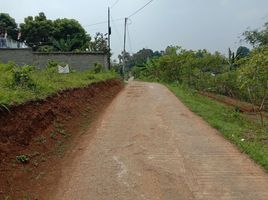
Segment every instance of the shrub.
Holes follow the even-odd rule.
[[[31,89],[35,89],[36,85],[33,81],[30,76],[30,74],[35,68],[27,65],[20,68],[16,68],[12,70],[12,86],[15,87],[21,87]]]
[[[55,51],[54,47],[49,45],[43,45],[45,46],[40,46],[37,50],[38,52],[42,52],[47,53]]]
[[[59,64],[59,62],[54,60],[48,60],[47,66],[45,67],[50,68],[56,68]]]
[[[96,79],[95,75],[93,74],[88,74],[87,77],[88,80],[92,80]]]
[[[98,63],[95,63],[94,66],[93,70],[95,73],[99,73],[103,71],[103,67],[102,64]]]
[[[6,64],[0,64],[0,71],[4,71],[5,72],[10,71],[16,67],[18,66],[12,61],[10,61]]]

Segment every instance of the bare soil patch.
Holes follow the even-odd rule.
[[[80,136],[83,132],[96,117],[111,101],[119,92],[123,87],[122,81],[117,79],[96,83],[84,88],[74,89],[63,91],[44,100],[29,102],[22,105],[17,105],[10,108],[10,113],[6,112],[0,112],[0,200],[9,197],[12,199],[21,199],[25,197],[33,199],[43,199],[44,194],[53,190],[53,186],[61,175],[61,159],[66,151],[74,144],[73,141]]]
[[[207,92],[200,92],[199,94],[203,96],[205,96],[209,98],[217,101],[226,105],[233,107],[239,111],[240,112],[245,114],[250,120],[255,121],[259,120],[260,117],[259,116],[256,112],[257,109],[258,111],[258,107],[249,103],[241,101],[240,100],[225,96]],[[268,120],[268,114],[267,112],[263,112],[263,116],[265,119],[263,120]]]
[[[199,93],[203,96],[205,96],[218,101],[227,105],[236,107],[242,112],[254,112],[254,109],[252,108],[256,108],[256,109],[258,108],[249,103],[240,101],[236,99],[229,97],[221,95],[214,94],[214,93],[205,92],[201,92]]]

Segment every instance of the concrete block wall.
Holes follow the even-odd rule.
[[[47,64],[49,60],[52,60],[67,63],[70,67],[72,69],[79,71],[85,70],[93,67],[95,63],[99,63],[103,65],[106,70],[108,69],[107,55],[103,53],[92,53],[84,52],[78,53],[70,52],[66,52],[60,53],[62,52],[44,53],[32,52],[32,50],[30,49],[14,49],[2,48],[4,49],[0,49],[0,62],[5,63],[9,61],[13,61],[19,65],[23,65],[27,64],[29,65],[33,65],[39,68],[44,68]]]
[[[25,64],[32,65],[33,63],[33,56],[32,49],[30,48],[23,49],[17,48],[1,48],[0,51],[0,62],[2,63],[6,63],[10,61],[14,61],[16,64],[21,65],[27,65]]]
[[[103,65],[106,70],[108,68],[107,61],[107,55],[100,53],[75,53],[69,52],[71,53],[66,52],[68,53],[33,53],[33,65],[39,67],[37,68],[41,68],[47,65],[48,61],[51,60],[58,61],[66,63],[70,66],[71,69],[77,70],[79,71],[94,67],[94,63],[99,63]]]

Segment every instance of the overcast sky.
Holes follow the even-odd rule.
[[[137,51],[142,48],[150,48],[154,50],[164,50],[167,45],[178,45],[188,49],[202,49],[206,48],[212,52],[219,51],[225,54],[229,46],[234,50],[240,45],[239,41],[239,37],[248,27],[255,28],[260,28],[268,19],[268,0],[154,0],[153,2],[129,20],[129,37],[127,41],[127,51],[132,53]],[[0,0],[0,12],[8,13],[19,23],[23,22],[24,17],[36,15],[40,12],[44,12],[49,19],[64,18],[73,18],[79,21],[89,34],[93,35],[97,32],[107,33],[106,24],[102,24],[93,26],[93,24],[107,20],[107,7],[112,5],[118,0],[32,0]],[[116,55],[122,51],[123,45],[123,20],[117,22],[116,20],[130,15],[150,0],[119,0],[117,4],[111,10],[113,20],[115,20],[112,24],[112,50]]]

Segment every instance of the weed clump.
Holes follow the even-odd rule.
[[[20,87],[30,89],[35,89],[36,87],[36,85],[32,79],[30,75],[31,72],[34,71],[35,68],[27,65],[20,68],[16,68],[12,69],[12,87]]]
[[[19,155],[21,156],[16,156],[16,160],[21,163],[24,164],[28,163],[30,159],[29,158],[27,155]]]
[[[103,70],[103,65],[99,63],[95,63],[94,66],[93,70],[95,74],[96,73],[101,73]]]

